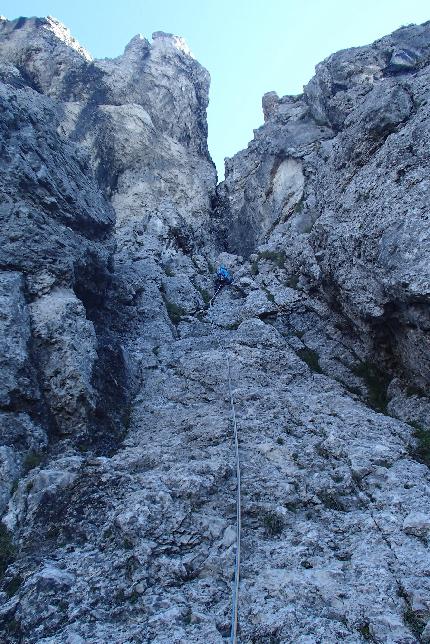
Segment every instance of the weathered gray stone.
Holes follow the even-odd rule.
[[[116,60],[94,60],[55,19],[0,20],[0,100],[2,105],[0,183],[3,197],[0,290],[2,305],[0,507],[14,543],[1,531],[6,571],[0,582],[0,627],[5,641],[34,643],[221,642],[229,636],[235,547],[235,473],[230,392],[235,402],[242,473],[242,560],[239,613],[241,642],[416,642],[419,629],[425,642],[430,611],[429,554],[430,480],[425,438],[430,409],[425,387],[429,380],[428,322],[429,266],[427,213],[429,25],[405,27],[367,47],[336,53],[321,64],[301,97],[278,97],[273,91],[263,98],[264,123],[248,147],[227,162],[226,179],[215,192],[216,173],[206,146],[209,75],[192,57],[183,39],[157,31],[150,42],[137,35]],[[215,266],[224,263],[235,273],[233,286],[222,289],[213,302]]]
[[[55,289],[50,293],[41,297],[30,305],[33,333],[42,386],[49,409],[55,422],[57,431],[61,434],[86,433],[90,414],[95,406],[95,393],[92,383],[94,365],[96,358],[96,336],[93,324],[85,318],[85,308],[72,291],[64,289]]]
[[[391,71],[400,71],[411,70],[415,68],[421,57],[419,52],[411,48],[396,48],[391,57],[389,62],[388,69]]]
[[[430,531],[430,519],[429,515],[424,514],[420,512],[412,513],[407,515],[403,523],[403,530],[408,534],[410,534],[423,537],[427,537]]]
[[[0,322],[0,406],[5,407],[11,407],[15,404],[23,403],[27,400],[35,400],[37,396],[34,374],[29,354],[30,332],[30,324],[29,315],[23,291],[24,287],[23,277],[19,272],[0,271],[0,307],[1,311]]]
[[[226,164],[226,180],[219,188],[219,210],[225,221],[227,243],[231,249],[247,254],[259,244],[263,254],[277,255],[292,278],[305,289],[322,289],[329,302],[335,301],[366,341],[372,338],[377,345],[385,344],[388,355],[423,387],[429,378],[428,351],[428,300],[430,289],[428,228],[426,224],[428,105],[423,97],[423,84],[428,77],[429,26],[404,28],[368,47],[338,52],[318,66],[316,75],[305,89],[304,97],[280,99],[269,93],[265,101],[266,124],[258,130],[249,146]],[[407,42],[421,50],[419,73],[406,79],[384,74],[387,51]],[[296,164],[305,178],[297,195],[290,201],[291,188],[281,195],[281,210],[272,202],[276,174],[287,162]],[[270,216],[279,215],[265,225],[265,204],[270,203]],[[280,106],[289,110],[287,119]]]

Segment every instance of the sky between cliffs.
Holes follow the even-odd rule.
[[[209,128],[209,149],[222,179],[224,171],[223,159],[246,147],[253,134],[253,130],[262,124],[261,96],[268,91],[275,90],[280,95],[300,93],[313,74],[315,65],[330,54],[340,49],[367,44],[405,24],[425,22],[430,19],[430,6],[427,0],[290,0],[11,0],[1,0],[0,13],[11,19],[21,16],[54,16],[66,24],[77,39],[95,58],[112,57],[120,54],[133,35],[140,32],[150,40],[152,32],[160,30],[177,34],[185,38],[198,61],[209,70],[212,80],[208,114]]]

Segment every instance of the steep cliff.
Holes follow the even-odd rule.
[[[262,98],[265,122],[247,148],[226,162],[226,179],[220,186],[206,146],[209,74],[195,61],[182,38],[157,31],[150,42],[136,35],[117,59],[94,60],[54,18],[0,20],[0,180],[1,200],[0,295],[2,304],[0,494],[0,623],[4,642],[84,643],[121,642],[222,642],[228,637],[235,542],[235,466],[225,357],[230,356],[239,430],[242,471],[243,555],[239,612],[241,642],[430,642],[430,598],[428,538],[430,533],[429,454],[430,403],[425,394],[430,377],[429,316],[430,276],[428,217],[430,24],[406,27],[372,45],[335,54],[320,64],[302,96],[280,98],[273,92]],[[214,267],[224,261],[235,272],[234,286],[222,290],[209,310]]]
[[[280,98],[273,91],[262,98],[266,124],[257,131],[251,144],[226,164],[226,180],[219,188],[219,208],[226,225],[224,235],[229,249],[249,256],[259,245],[265,250],[286,251],[289,274],[299,277],[306,290],[318,289],[333,307],[338,307],[364,337],[370,336],[391,366],[409,374],[419,386],[426,388],[430,378],[429,328],[430,240],[428,226],[428,173],[430,133],[428,95],[430,48],[430,25],[403,28],[367,47],[343,51],[333,55],[318,66],[316,75],[305,88],[302,96]]]

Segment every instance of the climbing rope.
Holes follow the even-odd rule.
[[[230,640],[231,644],[236,644],[237,640],[238,614],[239,587],[240,577],[241,516],[241,477],[239,453],[238,432],[233,393],[232,389],[230,360],[227,354],[228,381],[234,436],[235,455],[236,467],[236,549],[232,603],[232,614]]]
[[[228,385],[233,432],[236,469],[236,549],[234,571],[234,578],[232,596],[231,628],[230,633],[230,644],[237,644],[238,615],[240,570],[241,540],[241,476],[239,450],[238,432],[231,373],[231,365],[229,355],[226,354],[227,367]],[[223,286],[221,283],[209,303],[209,311],[212,306],[215,299]],[[219,347],[222,348],[220,340],[216,335],[214,321],[210,321],[213,333]]]
[[[213,296],[209,302],[209,304],[208,308],[209,310],[212,306],[213,302],[214,302],[216,297],[221,290],[223,288],[224,284],[220,283],[217,288]]]

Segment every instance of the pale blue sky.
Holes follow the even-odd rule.
[[[139,32],[149,38],[153,31],[161,30],[181,35],[186,39],[195,56],[210,72],[212,79],[209,113],[209,147],[219,173],[223,174],[223,159],[245,147],[253,135],[252,130],[262,124],[261,97],[267,91],[276,90],[279,95],[301,93],[303,85],[311,78],[316,63],[339,49],[367,44],[404,24],[421,23],[430,19],[430,0],[282,0],[30,0],[1,0],[0,13],[11,19],[21,15],[55,16],[66,24],[78,40],[96,57],[111,57],[120,54],[132,36]]]

